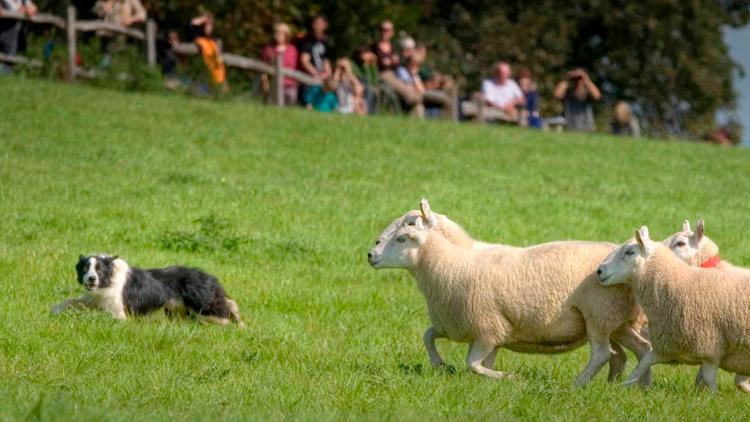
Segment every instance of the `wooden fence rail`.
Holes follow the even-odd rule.
[[[151,66],[157,66],[156,39],[157,27],[155,22],[150,19],[146,22],[145,31],[99,20],[77,20],[76,7],[68,6],[65,19],[49,14],[39,13],[32,16],[15,12],[2,12],[2,18],[19,20],[42,24],[49,24],[66,31],[67,47],[68,81],[74,81],[77,75],[87,73],[77,67],[77,33],[98,31],[122,35],[145,42],[147,63]],[[320,85],[321,81],[297,70],[284,68],[279,55],[273,65],[262,61],[230,53],[222,53],[222,58],[226,66],[268,74],[272,79],[272,99],[276,105],[284,106],[283,79],[289,77],[304,85]],[[424,99],[443,104],[452,120],[458,120],[458,92],[455,88],[449,93],[438,91],[429,91],[424,93]],[[41,61],[0,54],[0,61],[15,64],[24,64],[37,67],[42,65]],[[198,45],[191,43],[182,43],[172,47],[177,54],[188,55],[199,55]]]

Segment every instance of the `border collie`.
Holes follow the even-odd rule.
[[[185,316],[192,314],[212,322],[224,325],[233,321],[244,327],[236,302],[226,297],[226,292],[215,277],[198,269],[179,266],[173,266],[162,269],[143,269],[129,266],[127,262],[117,256],[103,255],[81,256],[76,266],[77,279],[88,291],[81,297],[68,300],[57,305],[52,310],[53,314],[57,314],[69,307],[75,306],[98,309],[109,312],[114,318],[124,320],[129,315],[141,315],[150,313],[163,308],[168,316]]]

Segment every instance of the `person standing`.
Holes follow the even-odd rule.
[[[277,23],[274,27],[274,38],[273,43],[266,46],[262,49],[261,56],[264,61],[273,65],[277,56],[281,56],[282,60],[282,67],[290,69],[296,69],[298,64],[298,53],[296,47],[291,42],[291,32],[289,26],[284,23]],[[297,81],[290,77],[285,76],[283,80],[284,105],[296,105],[298,97],[298,86]],[[263,73],[261,77],[262,79],[263,90],[267,92],[270,90],[270,81],[267,74]]]
[[[1,18],[2,12],[12,12],[23,13],[29,16],[33,16],[37,12],[37,8],[31,0],[0,0],[0,53],[10,56],[15,56],[18,50],[19,40],[22,26],[22,22],[18,20]],[[0,63],[0,72],[6,72],[10,69],[7,65]]]
[[[555,97],[563,103],[567,129],[575,131],[588,132],[592,132],[596,129],[593,110],[593,103],[597,101],[601,98],[601,94],[597,86],[593,83],[585,70],[578,68],[567,73],[566,80],[561,81],[555,88],[554,93]]]
[[[330,60],[330,45],[326,33],[328,26],[327,18],[323,14],[318,14],[311,19],[309,30],[310,32],[300,45],[299,56],[299,62],[300,70],[314,77],[322,82],[330,76],[332,76],[332,70]]]

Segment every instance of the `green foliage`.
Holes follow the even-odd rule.
[[[522,245],[572,238],[622,241],[645,222],[655,237],[671,235],[685,218],[706,218],[709,235],[722,246],[722,258],[750,267],[748,177],[750,151],[695,144],[664,143],[593,135],[546,133],[519,129],[376,117],[364,119],[296,110],[191,100],[180,96],[154,96],[2,76],[0,111],[0,258],[3,313],[0,322],[0,419],[91,420],[413,419],[532,420],[744,420],[750,412],[750,401],[734,389],[731,375],[722,372],[717,395],[694,392],[695,367],[661,365],[654,369],[655,388],[645,391],[607,384],[602,374],[585,388],[572,388],[572,380],[587,362],[588,346],[564,355],[546,356],[499,352],[497,367],[520,374],[519,382],[497,382],[471,375],[464,369],[465,345],[439,340],[438,347],[455,372],[431,369],[421,340],[429,321],[422,296],[406,271],[372,271],[364,257],[382,229],[426,195],[436,211],[446,213],[479,239]],[[82,293],[72,268],[79,253],[103,252],[118,254],[137,266],[158,267],[177,263],[199,267],[218,276],[249,322],[245,330],[186,321],[171,322],[158,315],[118,322],[99,312],[73,311],[53,318],[48,311],[56,303]],[[166,233],[181,233],[191,247],[166,247],[160,241]],[[223,249],[224,239],[248,239],[239,246]]]

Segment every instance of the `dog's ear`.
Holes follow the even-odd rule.
[[[79,261],[81,261],[85,260],[86,257],[83,255],[79,255]]]

